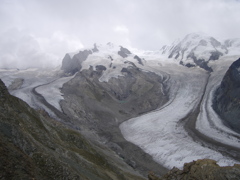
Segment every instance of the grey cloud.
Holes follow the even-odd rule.
[[[7,68],[28,68],[33,67],[44,68],[55,67],[61,64],[61,60],[65,53],[71,51],[75,51],[83,47],[83,46],[80,42],[76,37],[72,37],[61,33],[62,32],[55,32],[51,37],[47,38],[40,38],[33,35],[26,31],[20,31],[17,29],[11,29],[1,34],[0,39],[1,39],[0,44],[0,67]]]
[[[240,2],[235,0],[136,0],[105,0],[101,1],[95,0],[90,0],[86,1],[80,0],[60,0],[20,0],[1,0],[0,5],[0,20],[2,28],[0,29],[1,37],[1,56],[0,64],[6,63],[2,56],[6,59],[16,59],[16,54],[21,57],[18,61],[20,65],[27,64],[31,62],[27,56],[32,56],[43,64],[60,61],[64,53],[75,50],[83,45],[90,46],[94,43],[106,43],[110,41],[116,44],[133,47],[141,49],[160,49],[162,45],[169,44],[176,39],[192,32],[203,32],[218,38],[230,38],[239,37],[240,27]],[[16,28],[30,39],[24,39],[24,47],[33,44],[28,50],[18,47],[23,43],[23,39],[13,40],[12,41],[4,39],[4,32],[13,33],[9,36],[15,37],[18,32],[10,31],[11,28]],[[15,47],[9,50],[9,46]],[[19,51],[13,51],[14,48]],[[59,37],[56,39],[57,33]]]

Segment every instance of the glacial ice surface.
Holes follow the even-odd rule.
[[[47,102],[59,110],[62,111],[61,107],[60,106],[59,102],[64,99],[63,96],[62,92],[61,94],[61,89],[64,83],[68,82],[68,81],[74,77],[74,74],[73,76],[65,77],[60,78],[44,85],[39,86],[41,87],[36,88],[36,91],[44,97]]]
[[[181,124],[181,120],[194,110],[200,102],[202,96],[204,92],[204,88],[206,83],[207,74],[199,68],[191,68],[181,67],[178,65],[164,63],[166,64],[158,69],[169,75],[168,83],[170,83],[170,101],[163,107],[154,111],[126,121],[119,126],[125,139],[135,144],[141,148],[147,153],[151,155],[155,161],[169,168],[175,167],[182,168],[184,163],[199,159],[208,158],[216,160],[221,165],[232,165],[235,163],[240,163],[235,160],[222,155],[222,154],[207,147],[203,147],[200,143],[196,142],[190,137]],[[197,128],[203,129],[204,134],[209,135],[209,131],[211,131],[211,126],[205,122],[204,111],[200,115],[197,124]],[[207,86],[207,93],[209,92],[209,86],[215,84],[215,81],[212,81],[210,76],[210,85]],[[203,104],[209,100],[207,95],[203,96]],[[223,68],[224,73],[218,74],[220,79],[224,76],[225,69]],[[229,138],[223,133],[221,138],[225,138],[226,142]],[[231,61],[225,61],[225,64],[231,64]],[[215,116],[213,120],[220,121]],[[220,126],[225,130],[225,126]],[[204,131],[205,127],[209,130]]]

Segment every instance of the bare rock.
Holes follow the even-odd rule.
[[[240,132],[240,80],[240,58],[232,64],[226,73],[221,83],[220,87],[216,90],[215,95],[213,102],[213,107],[216,112],[220,115],[226,125],[231,127],[234,131]]]

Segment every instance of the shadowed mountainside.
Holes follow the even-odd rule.
[[[216,90],[215,95],[213,102],[213,107],[215,110],[221,117],[225,123],[225,124],[229,126],[234,130],[238,132],[240,132],[240,110],[239,112],[240,106],[240,59],[238,59],[230,66],[223,79],[219,88]]]

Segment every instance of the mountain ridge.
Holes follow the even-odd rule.
[[[212,70],[213,69],[209,66],[209,62],[217,60],[222,56],[236,53],[236,49],[240,50],[240,46],[238,45],[239,39],[224,40],[223,42],[219,41],[213,37],[204,34],[192,33],[187,35],[183,38],[184,39],[178,41],[171,46],[165,46],[162,51],[163,54],[167,54],[169,58],[173,59],[178,60],[180,64],[188,67],[192,67],[199,66],[199,67],[211,72]]]
[[[95,53],[100,53],[97,55],[102,56],[101,52],[102,53],[109,54],[109,58],[113,61],[117,57],[113,58],[110,54],[117,52],[120,57],[124,59],[128,59],[132,55],[137,56],[140,64],[144,65],[144,58],[148,58],[150,59],[152,55],[156,58],[174,60],[180,64],[187,67],[199,67],[207,71],[211,72],[213,70],[209,64],[210,61],[214,61],[219,60],[219,58],[223,56],[234,55],[240,50],[240,38],[228,39],[221,41],[214,38],[205,34],[192,33],[187,35],[183,38],[173,42],[171,45],[165,45],[157,51],[134,51],[134,53],[130,52],[128,49],[121,46],[115,45],[112,43],[108,43],[105,45],[101,45],[94,44],[94,48],[85,48],[81,49],[78,53],[67,53],[63,59],[62,68],[66,73],[70,71],[66,63],[69,62],[74,61],[72,65],[72,70],[71,74],[82,68],[81,65],[87,58]],[[135,63],[132,59],[131,62]],[[74,70],[77,66],[78,68]],[[68,54],[72,54],[71,56]]]

